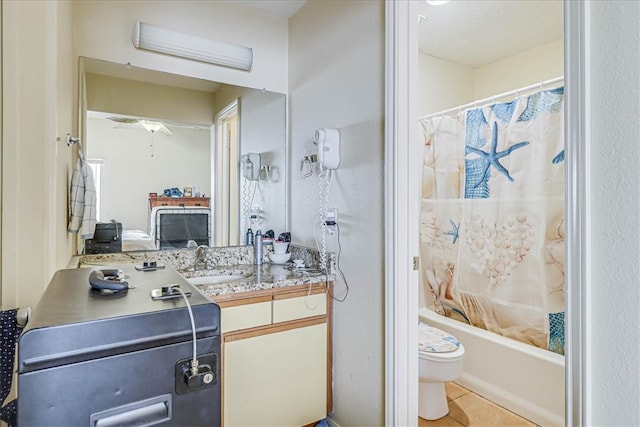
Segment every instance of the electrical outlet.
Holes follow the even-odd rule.
[[[261,210],[260,206],[254,206],[250,211],[250,218],[251,224],[256,225],[260,224],[261,220]]]
[[[337,208],[331,208],[327,210],[325,214],[325,224],[329,226],[336,225],[337,223]]]

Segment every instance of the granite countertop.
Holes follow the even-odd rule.
[[[264,290],[317,283],[334,280],[333,275],[325,275],[315,268],[295,268],[289,264],[282,265],[265,263],[261,265],[246,264],[225,266],[220,266],[209,270],[180,271],[178,272],[188,279],[196,279],[195,286],[206,296],[210,298],[221,296],[229,296],[246,292]],[[230,280],[226,280],[225,276],[229,276]],[[211,283],[207,283],[210,279]]]
[[[209,248],[203,261],[208,269],[196,270],[192,269],[196,258],[196,249],[185,249],[97,254],[76,256],[71,259],[68,268],[74,268],[124,264],[134,264],[142,266],[144,261],[155,261],[159,265],[165,265],[173,268],[186,279],[198,279],[191,282],[208,298],[221,297],[232,299],[235,294],[319,283],[336,280],[333,274],[325,275],[317,269],[319,255],[316,250],[290,244],[292,259],[303,259],[308,268],[294,268],[292,263],[282,264],[274,264],[267,260],[271,247],[265,247],[264,263],[259,266],[253,264],[253,247],[247,246]],[[334,254],[328,253],[330,265],[335,265]]]

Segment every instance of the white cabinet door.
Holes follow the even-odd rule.
[[[301,426],[326,418],[327,378],[327,323],[321,323],[242,339],[232,340],[224,344],[224,361],[223,384],[224,406],[223,417],[225,426]]]

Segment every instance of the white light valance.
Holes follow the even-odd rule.
[[[133,43],[136,48],[148,50],[194,60],[245,70],[251,70],[253,61],[253,50],[246,47],[168,29],[137,21],[134,27],[132,38]]]

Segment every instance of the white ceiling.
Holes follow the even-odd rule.
[[[289,18],[295,14],[304,4],[308,0],[224,0],[224,2],[239,6],[253,9],[270,14],[271,15],[279,17]]]
[[[419,13],[422,18],[419,27],[419,49],[423,53],[466,66],[479,67],[563,37],[563,0],[454,0],[439,6],[428,5],[424,0],[410,0],[415,2]],[[261,11],[275,16],[291,18],[308,0],[224,0],[232,4]],[[336,1],[336,8],[340,7]]]
[[[472,67],[479,67],[513,55],[517,53],[563,37],[563,13],[562,0],[453,0],[437,7],[419,0],[419,14],[425,18],[419,23],[419,49],[423,53],[456,63]]]

